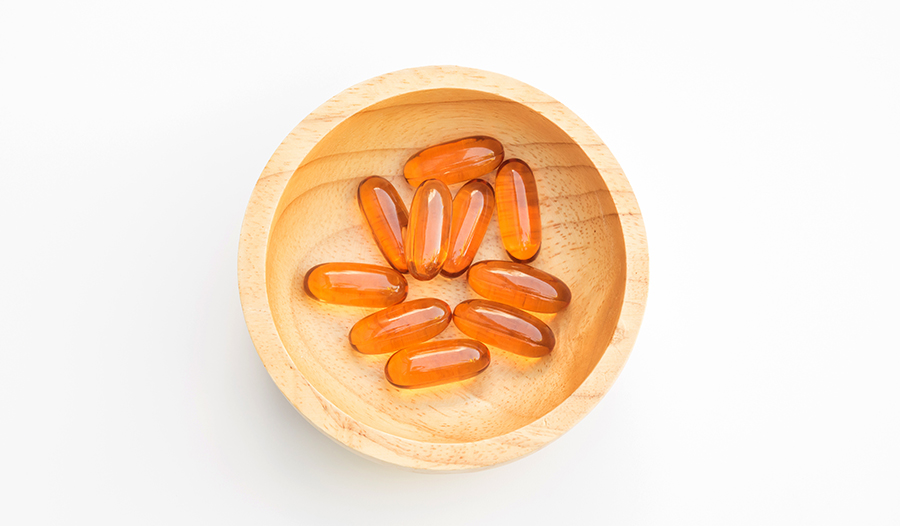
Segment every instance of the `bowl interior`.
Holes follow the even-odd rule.
[[[280,199],[269,241],[266,264],[266,285],[272,316],[283,344],[299,371],[321,395],[354,419],[391,435],[427,442],[471,442],[506,434],[547,414],[573,393],[597,365],[614,335],[625,290],[625,243],[615,207],[601,175],[578,144],[552,122],[530,108],[496,95],[473,90],[436,89],[406,93],[367,107],[338,125],[311,150],[291,178]],[[537,359],[523,358],[492,347],[492,363],[483,374],[460,383],[409,391],[395,388],[384,379],[383,369],[389,355],[369,356],[352,351],[347,336],[354,323],[375,310],[319,304],[304,294],[301,281],[309,268],[320,263],[350,261],[387,265],[374,243],[356,204],[356,187],[364,177],[377,174],[390,180],[408,205],[414,192],[401,174],[406,159],[424,147],[470,135],[489,135],[503,142],[507,158],[520,157],[532,167],[538,184],[543,226],[543,248],[532,265],[562,279],[574,292],[570,307],[555,315],[537,315],[548,323],[557,337],[557,347],[549,356]],[[453,307],[462,300],[476,298],[463,277],[452,280],[440,276],[429,282],[418,282],[409,276],[409,299],[435,296]],[[505,259],[495,215],[475,260]],[[436,339],[464,338],[453,324]],[[493,184],[494,173],[485,179]]]

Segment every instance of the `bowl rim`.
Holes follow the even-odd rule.
[[[435,472],[471,471],[500,465],[523,457],[539,449],[565,433],[591,411],[616,380],[632,350],[642,319],[648,291],[648,251],[644,224],[635,196],[619,164],[597,134],[569,109],[546,94],[522,82],[497,73],[458,66],[424,66],[387,73],[347,88],[317,108],[294,128],[271,156],[253,189],[241,228],[238,261],[238,282],[242,307],[250,336],[266,369],[287,399],[313,426],[345,447],[368,458],[411,469]],[[612,341],[590,374],[574,392],[548,413],[524,426],[507,433],[477,441],[452,443],[419,441],[393,435],[353,419],[318,392],[293,363],[280,338],[270,310],[265,272],[269,237],[281,196],[293,174],[316,144],[344,120],[374,104],[405,93],[438,89],[458,89],[485,92],[522,104],[554,123],[579,145],[601,175],[611,195],[619,219],[625,244],[626,279],[622,308]]]

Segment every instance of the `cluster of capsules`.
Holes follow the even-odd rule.
[[[349,332],[350,345],[363,354],[393,353],[385,367],[386,380],[400,388],[427,387],[470,378],[485,370],[491,361],[487,344],[522,356],[537,357],[548,355],[555,345],[554,333],[542,320],[527,312],[554,313],[566,307],[572,298],[570,290],[560,279],[526,264],[536,259],[541,247],[541,228],[537,186],[531,169],[521,159],[505,159],[502,144],[493,137],[469,137],[427,148],[411,157],[404,167],[405,178],[416,189],[409,211],[391,182],[374,175],[363,180],[358,188],[358,203],[380,250],[392,268],[360,263],[325,263],[309,269],[304,280],[305,293],[321,302],[382,309],[358,321]],[[434,297],[406,301],[408,288],[405,272],[417,280],[431,280],[440,273],[451,279],[467,273],[468,286],[485,299],[462,301],[452,311],[447,303]],[[496,204],[503,246],[512,261],[483,261],[472,264],[490,222]],[[470,339],[429,341],[452,323]],[[480,177],[490,174],[497,169],[495,188]],[[448,186],[464,183],[453,199]]]

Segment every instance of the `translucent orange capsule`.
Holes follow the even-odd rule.
[[[492,301],[482,300],[468,300],[457,305],[453,313],[453,320],[458,329],[465,334],[480,341],[523,356],[538,357],[549,354],[555,345],[555,338],[550,328],[538,318],[517,308]]]
[[[485,181],[478,178],[465,184],[457,193],[453,200],[453,205],[448,256],[442,268],[442,274],[450,278],[462,275],[471,264],[484,237],[493,212],[494,204],[494,195],[492,187]]]
[[[363,307],[384,308],[401,302],[407,297],[408,283],[402,274],[390,268],[367,264],[355,263],[326,263],[314,267],[308,271],[304,279],[304,290],[311,298],[327,303]]]
[[[365,354],[378,354],[397,351],[402,348],[428,340],[439,334],[451,323],[451,311],[449,305],[441,300],[430,298],[424,298],[394,305],[362,319],[353,326],[349,335],[350,342],[354,349]]]
[[[502,145],[498,140],[484,136],[476,136],[456,140],[424,149],[411,157],[404,167],[404,176],[414,188],[427,179],[436,178],[449,185],[488,175],[502,163],[504,154]]]
[[[390,265],[395,269],[403,273],[407,273],[407,264],[403,239],[408,223],[408,211],[394,186],[384,178],[376,176],[371,176],[363,180],[358,187],[358,202],[361,210],[368,224],[376,244]]]
[[[520,159],[509,159],[501,165],[496,178],[495,187],[500,231],[503,244],[510,258],[518,262],[526,263],[534,260],[540,250],[541,242],[541,225],[539,203],[536,183],[531,169]]]
[[[410,208],[410,219],[405,242],[408,270],[413,277],[420,280],[431,280],[439,273],[448,253],[452,208],[452,198],[447,185],[437,179],[431,179],[422,183],[417,189]]]
[[[524,264],[505,261],[482,261],[472,266],[469,270],[467,278],[469,284],[474,291],[485,298],[526,310],[545,313],[557,312],[566,307],[571,301],[571,291],[561,280],[550,274]]]
[[[390,383],[400,388],[419,388],[433,386],[463,380],[475,376],[486,369],[490,363],[490,353],[486,346],[478,341],[466,339],[456,339],[422,343],[399,351],[390,357],[385,367],[385,376]]]

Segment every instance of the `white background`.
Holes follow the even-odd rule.
[[[0,511],[3,524],[637,524],[897,524],[900,520],[900,349],[898,298],[900,166],[900,13],[897,2],[557,2],[451,2],[406,4],[166,2],[6,2],[0,8]],[[567,105],[599,133],[624,167],[645,214],[651,257],[651,288],[644,324],[630,360],[612,391],[585,420],[548,448],[513,464],[479,473],[438,476],[405,472],[353,455],[314,429],[284,399],[259,361],[245,328],[237,293],[236,262],[240,223],[255,180],[282,137],[319,104],[352,84],[396,69],[431,64],[456,64],[496,71],[534,85]]]

